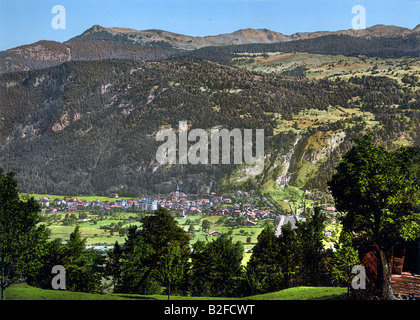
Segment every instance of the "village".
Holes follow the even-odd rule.
[[[159,206],[179,213],[179,218],[185,218],[189,215],[205,214],[210,215],[226,215],[235,213],[246,216],[248,225],[255,225],[255,220],[263,219],[276,214],[274,210],[259,210],[256,205],[242,205],[233,202],[232,198],[219,193],[211,192],[208,196],[201,198],[194,196],[190,196],[180,191],[178,185],[175,191],[170,193],[169,197],[158,195],[151,197],[141,197],[137,200],[133,199],[119,199],[118,193],[111,193],[108,197],[116,199],[113,201],[105,201],[95,200],[91,201],[78,199],[77,197],[71,197],[67,198],[50,200],[47,196],[42,198],[36,199],[40,205],[44,214],[48,213],[65,212],[71,213],[91,210],[95,208],[102,209],[105,213],[110,212],[129,210],[156,211]],[[250,197],[249,193],[240,191],[236,193],[245,197]]]
[[[106,252],[113,249],[116,241],[123,243],[127,228],[125,224],[141,226],[141,216],[153,214],[159,207],[166,208],[176,219],[178,223],[191,237],[190,244],[191,248],[196,241],[208,241],[212,238],[227,236],[242,243],[243,247],[242,265],[246,266],[251,257],[259,235],[266,226],[272,226],[276,236],[281,237],[284,225],[289,224],[292,229],[296,229],[299,222],[306,222],[310,217],[314,207],[321,207],[324,212],[324,236],[322,242],[324,251],[331,250],[335,252],[342,228],[339,218],[342,214],[336,210],[334,201],[330,195],[316,190],[305,191],[302,201],[298,202],[296,198],[284,200],[290,210],[280,209],[272,198],[239,190],[231,193],[212,192],[201,195],[189,195],[181,191],[177,183],[175,190],[168,194],[134,198],[123,197],[118,192],[112,192],[106,197],[97,197],[103,200],[88,200],[84,197],[64,197],[46,196],[35,199],[40,203],[43,217],[59,215],[65,219],[56,225],[58,220],[47,225],[53,231],[52,238],[61,237],[65,238],[74,227],[74,223],[82,227],[82,236],[87,238],[86,249],[98,252]],[[396,293],[405,299],[418,291],[418,276],[403,269],[405,258],[409,265],[416,264],[413,270],[418,270],[418,253],[411,251],[401,255],[399,247],[393,260],[392,279]],[[369,265],[369,273],[375,272],[372,262],[375,258],[373,250],[362,254],[362,263]],[[69,224],[62,223],[67,219],[74,221]],[[204,227],[204,221],[209,222],[207,228]]]
[[[316,193],[307,193],[308,206],[302,205],[292,205],[293,201],[290,201],[289,210],[282,210],[277,206],[273,206],[269,200],[263,204],[256,202],[254,197],[245,191],[238,190],[232,194],[225,194],[214,192],[199,197],[195,195],[188,195],[181,191],[177,183],[175,190],[167,195],[159,195],[143,197],[136,199],[122,199],[118,193],[114,192],[109,194],[110,200],[87,200],[74,197],[68,197],[51,199],[47,196],[36,199],[41,206],[43,214],[64,212],[68,214],[79,213],[79,223],[92,220],[81,213],[95,211],[100,215],[107,215],[117,212],[131,211],[152,212],[162,207],[175,214],[178,219],[186,219],[192,216],[225,216],[242,217],[240,226],[255,227],[260,220],[271,219],[275,222],[275,231],[277,236],[281,235],[282,226],[289,223],[294,229],[297,222],[306,220],[310,208],[315,204],[323,206],[330,220],[334,223],[336,222],[336,210],[331,200],[322,204],[321,197]],[[325,237],[331,237],[335,229],[326,227],[325,232]],[[220,232],[210,229],[206,236],[221,236]]]

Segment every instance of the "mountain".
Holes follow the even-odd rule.
[[[275,43],[285,41],[289,39],[286,35],[276,32],[265,29],[252,29],[248,28],[239,30],[232,33],[215,36],[207,36],[203,39],[209,40],[216,45],[237,45],[255,43]]]
[[[407,28],[389,25],[383,25],[379,24],[365,29],[358,30],[348,29],[350,30],[331,31],[309,32],[299,33],[295,33],[290,36],[287,40],[300,40],[317,38],[322,36],[331,35],[343,35],[360,38],[389,38],[396,37],[405,36],[419,32],[420,31],[415,28],[411,30]]]
[[[416,27],[412,29],[412,33],[419,33],[420,31],[420,24],[416,26]]]
[[[187,50],[192,50],[210,46],[219,46],[236,45],[256,43],[277,43],[287,41],[312,39],[328,35],[345,35],[353,37],[361,37],[365,38],[380,37],[393,37],[404,36],[418,32],[417,29],[410,30],[402,27],[381,25],[377,25],[361,30],[344,30],[332,32],[327,31],[296,33],[288,36],[283,34],[265,29],[243,29],[230,33],[213,36],[195,37],[179,34],[161,30],[147,30],[141,31],[133,29],[123,28],[105,28],[99,25],[95,25],[80,35],[69,40],[66,42],[71,42],[91,40],[111,40],[142,45],[149,44],[165,43],[170,45],[175,48]]]
[[[57,66],[39,70],[0,74],[0,164],[4,170],[16,172],[21,190],[71,195],[105,193],[121,189],[136,194],[166,193],[172,191],[177,181],[181,181],[185,192],[202,193],[222,187],[226,189],[239,187],[247,189],[263,188],[274,191],[288,184],[304,188],[325,188],[326,181],[332,174],[340,158],[351,146],[350,138],[372,131],[376,133],[376,139],[392,150],[403,142],[412,145],[420,135],[420,98],[409,84],[401,85],[398,81],[384,77],[356,77],[343,81],[325,79],[318,81],[272,74],[258,74],[208,61],[177,58],[150,62],[134,60],[70,61]],[[163,128],[178,130],[179,121],[188,121],[190,129],[201,128],[208,131],[212,128],[264,129],[265,164],[263,173],[257,176],[246,176],[246,166],[230,164],[208,165],[161,165],[156,160],[157,148],[163,143],[156,141],[156,133]]]
[[[173,49],[156,46],[144,46],[132,44],[124,42],[114,41],[88,40],[88,41],[69,43],[61,43],[53,41],[40,41],[30,45],[26,45],[0,52],[0,73],[40,69],[55,66],[68,61],[112,59],[126,59],[143,60],[147,61],[152,60],[160,60],[168,58],[177,51]]]
[[[141,31],[125,28],[106,28],[95,25],[80,35],[70,39],[63,43],[51,41],[41,41],[0,52],[0,73],[38,69],[55,66],[67,61],[111,59],[129,59],[149,61],[157,61],[171,57],[185,57],[214,60],[225,63],[229,63],[233,52],[273,52],[278,51],[287,52],[291,51],[331,54],[341,54],[348,55],[361,54],[388,57],[399,57],[403,56],[418,57],[420,44],[420,30],[418,26],[412,30],[400,27],[379,25],[362,30],[347,30],[331,32],[296,33],[289,36],[265,29],[245,29],[215,36],[193,37],[160,30],[149,30]]]
[[[288,37],[282,34],[265,29],[246,29],[227,34],[223,34],[215,36],[195,37],[170,32],[161,30],[146,30],[142,31],[125,28],[105,28],[98,25],[97,24],[80,35],[68,40],[69,43],[78,41],[97,40],[101,40],[116,41],[144,45],[150,45],[167,44],[177,49],[192,50],[209,46],[218,46],[257,43],[274,43],[288,40]]]
[[[418,27],[412,30],[388,26],[375,26],[359,32],[297,34],[288,36],[262,29],[247,29],[228,34],[205,37],[190,37],[158,30],[141,31],[94,26],[81,35],[66,42],[42,41],[0,52],[0,166],[6,171],[15,171],[21,190],[71,195],[105,193],[121,189],[134,195],[171,192],[180,181],[184,192],[198,194],[220,189],[231,190],[238,188],[267,192],[277,200],[284,186],[324,190],[340,158],[352,145],[351,138],[370,132],[375,132],[375,141],[393,150],[402,145],[420,145],[420,103],[418,71],[420,49]],[[179,121],[188,121],[189,130],[200,127],[208,132],[213,128],[264,129],[265,160],[263,173],[256,175],[247,175],[249,168],[245,165],[224,164],[206,165],[178,164],[162,165],[156,161],[156,151],[161,143],[156,140],[156,133],[163,128],[173,128],[177,133]],[[322,79],[305,79],[305,66],[292,77],[273,72],[253,72],[239,66],[237,58],[242,57],[241,64],[273,62],[272,69],[289,55],[278,52],[308,52],[317,63],[313,69],[331,70],[330,75]],[[362,64],[366,67],[361,75],[353,71]],[[340,68],[349,71],[343,76],[336,72]],[[323,60],[320,55],[338,55]],[[357,56],[357,62],[345,56]]]
[[[82,41],[96,40],[107,41],[115,41],[140,45],[153,45],[155,46],[160,44],[181,49],[193,49],[200,47],[215,45],[216,44],[201,37],[194,37],[183,35],[161,30],[146,30],[142,31],[126,28],[105,28],[99,25],[95,25],[80,35],[70,39],[66,42],[70,43]]]
[[[262,93],[256,94],[249,84],[255,79],[253,74],[209,62],[173,61],[147,62],[128,60],[104,60],[100,61],[72,61],[51,68],[33,71],[8,73],[0,76],[0,143],[0,164],[7,171],[11,170],[17,173],[22,190],[47,190],[67,194],[94,193],[98,190],[109,191],[122,186],[137,194],[141,192],[172,192],[171,181],[182,181],[189,192],[206,190],[232,169],[232,165],[214,166],[175,165],[170,167],[159,165],[156,160],[156,149],[161,143],[156,142],[156,132],[163,127],[170,126],[177,128],[179,121],[187,120],[197,128],[225,127],[266,128],[269,133],[269,116],[261,114],[261,110],[255,107]],[[228,91],[234,83],[256,97],[250,100],[248,95]],[[241,119],[240,114],[249,115]],[[228,99],[236,99],[231,104]]]

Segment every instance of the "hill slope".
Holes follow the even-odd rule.
[[[110,192],[122,188],[135,194],[173,191],[177,181],[182,181],[185,193],[201,193],[216,189],[221,178],[225,177],[222,184],[227,188],[239,186],[250,189],[271,185],[274,191],[286,183],[305,188],[325,187],[326,180],[332,173],[341,155],[351,146],[348,139],[374,129],[377,133],[377,139],[392,148],[401,144],[395,142],[403,137],[407,144],[419,143],[419,96],[412,86],[383,77],[352,78],[348,81],[313,80],[286,77],[274,74],[258,75],[245,70],[221,65],[208,61],[181,59],[173,59],[157,62],[118,60],[66,62],[53,68],[34,71],[9,73],[0,76],[0,162],[5,171],[16,171],[21,191],[51,192],[61,194],[94,194],[101,191]],[[179,121],[188,121],[190,128],[264,129],[266,161],[263,174],[255,177],[245,175],[243,166],[227,165],[183,165],[161,166],[156,162],[156,151],[161,142],[155,141],[158,129],[171,127],[177,130]]]

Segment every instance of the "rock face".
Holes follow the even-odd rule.
[[[54,132],[62,131],[64,129],[70,125],[70,119],[68,114],[66,111],[60,118],[58,122],[57,122],[53,125],[51,130]]]
[[[336,132],[316,132],[315,134],[305,137],[299,136],[284,155],[277,155],[277,161],[272,168],[281,167],[281,174],[275,178],[277,185],[284,187],[295,178],[299,170],[306,170],[305,165],[306,161],[309,165],[308,167],[315,171],[319,170],[319,164],[331,157],[333,152],[337,150],[341,143],[345,141],[346,135],[345,131],[340,131]],[[307,180],[303,179],[298,183],[306,183],[310,179],[309,175]]]
[[[331,135],[327,134],[322,135],[321,141],[319,141],[320,145],[320,148],[314,148],[310,144],[305,151],[302,156],[303,159],[312,163],[317,163],[317,162],[330,156],[333,151],[340,145],[340,143],[344,141],[346,135],[344,131],[340,131],[332,134]]]
[[[293,169],[293,165],[295,161],[293,161],[296,156],[295,155],[296,151],[296,147],[299,142],[301,139],[300,135],[295,141],[290,149],[283,157],[283,162],[281,166],[283,168],[282,172],[280,176],[276,177],[276,183],[282,187],[285,187],[286,185],[290,180],[292,175]]]

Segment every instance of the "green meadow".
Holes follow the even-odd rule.
[[[23,284],[16,286],[12,286],[5,291],[5,300],[134,300],[167,300],[167,295],[149,295],[127,294],[119,294],[111,293],[101,294],[77,292],[73,292],[65,290],[46,290]],[[201,297],[171,296],[171,300],[347,300],[347,288],[339,287],[296,287],[274,292],[240,298]]]
[[[42,215],[40,223],[45,225],[49,230],[49,239],[53,240],[58,238],[65,242],[69,240],[70,235],[77,224],[80,228],[81,236],[85,238],[87,245],[96,245],[112,247],[117,240],[120,245],[126,241],[126,233],[118,231],[123,229],[127,230],[131,226],[136,226],[141,228],[140,218],[151,213],[142,211],[121,211],[111,212],[106,215],[98,215],[97,212],[86,210],[88,211],[46,213]],[[215,231],[233,238],[234,242],[239,241],[243,243],[245,249],[251,249],[257,242],[258,236],[267,224],[274,224],[274,219],[267,219],[260,221],[254,226],[230,227],[221,222],[225,216],[210,216],[203,214],[198,214],[194,215],[189,215],[185,218],[175,218],[179,226],[191,235],[191,245],[198,241],[210,241],[216,237],[207,236],[209,231]],[[202,220],[209,220],[211,225],[209,230],[202,231]],[[244,265],[250,259],[251,252],[244,252]],[[79,214],[83,214],[90,221],[80,221]],[[56,197],[61,199],[64,196],[55,196],[47,195],[51,201]],[[38,195],[30,195],[41,199],[44,195]],[[117,229],[106,228],[112,226]],[[79,199],[84,199],[84,197],[76,197]]]
[[[401,82],[402,77],[407,74],[414,74],[420,72],[420,59],[412,59],[404,57],[400,58],[389,58],[369,57],[362,55],[353,57],[353,56],[319,54],[312,54],[304,52],[298,52],[286,53],[276,52],[274,53],[258,53],[245,55],[239,54],[233,60],[234,64],[238,67],[253,71],[265,73],[280,73],[301,67],[306,69],[305,76],[310,79],[335,78],[347,79],[353,76],[386,76]]]
[[[36,199],[40,199],[44,197],[48,197],[50,199],[50,203],[57,199],[73,198],[74,196],[78,200],[94,201],[97,200],[103,202],[108,201],[113,202],[118,199],[112,197],[104,196],[88,196],[60,195],[45,194],[29,193],[21,193],[20,196],[23,197],[32,197]],[[123,199],[128,200],[136,200],[139,198],[135,197],[118,197],[119,200]]]

